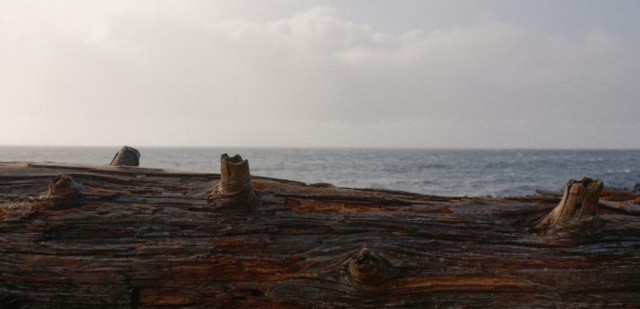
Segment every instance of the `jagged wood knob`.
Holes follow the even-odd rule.
[[[52,179],[49,185],[47,194],[45,196],[51,204],[59,206],[65,204],[69,205],[74,203],[82,194],[82,190],[80,186],[78,186],[70,175],[66,174],[62,174],[57,176]]]
[[[599,179],[594,180],[584,176],[580,181],[568,180],[562,199],[558,205],[537,224],[536,228],[545,231],[551,231],[582,224],[586,220],[593,218],[597,215],[599,198],[603,187],[603,182]]]
[[[123,146],[119,152],[115,155],[110,165],[115,166],[139,166],[139,159],[141,155],[139,151],[133,147]]]
[[[244,160],[240,155],[230,157],[225,153],[220,157],[221,168],[220,181],[215,187],[211,196],[214,200],[219,200],[222,205],[243,205],[247,206],[252,204],[256,201],[256,197],[249,170],[249,164],[248,160]]]
[[[248,160],[243,160],[241,156],[237,154],[231,158],[225,153],[220,157],[221,167],[221,180],[217,188],[217,192],[226,196],[236,195],[249,193],[253,193],[254,189],[251,180],[249,169],[249,164]]]

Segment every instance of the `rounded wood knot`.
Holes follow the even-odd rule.
[[[70,175],[66,174],[62,174],[53,178],[50,183],[46,196],[52,204],[58,205],[67,204],[71,204],[75,201],[82,195],[82,191],[81,187],[77,185]]]
[[[391,268],[390,263],[379,253],[373,249],[363,248],[360,252],[352,256],[348,264],[348,268],[349,280],[354,284],[363,287],[375,287],[383,283],[389,279]]]
[[[119,152],[115,155],[110,164],[112,166],[139,166],[139,160],[141,156],[140,152],[136,149],[132,147],[123,146]]]

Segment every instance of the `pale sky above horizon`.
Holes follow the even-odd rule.
[[[253,1],[0,1],[0,145],[72,145],[306,147],[506,148],[640,148],[640,1],[485,1],[275,0]]]

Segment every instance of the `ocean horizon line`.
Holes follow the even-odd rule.
[[[130,147],[139,148],[170,149],[180,148],[187,149],[217,149],[221,148],[240,149],[263,149],[304,150],[432,150],[455,151],[536,151],[544,151],[548,150],[559,151],[586,151],[590,150],[607,151],[611,151],[640,150],[640,148],[567,148],[541,147],[537,148],[501,147],[385,147],[363,146],[364,147],[350,146],[187,146],[165,145],[139,145],[131,144],[109,145],[17,145],[0,145],[0,147],[13,148],[116,148],[118,149],[125,145]]]

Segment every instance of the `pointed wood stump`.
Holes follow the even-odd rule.
[[[115,166],[139,166],[139,160],[141,156],[140,152],[136,149],[132,147],[123,146],[119,152],[114,156],[110,165]]]
[[[602,181],[598,179],[593,179],[584,176],[579,182],[572,179],[568,181],[561,201],[556,207],[537,224],[536,228],[548,233],[579,227],[588,228],[592,227],[599,222],[597,215],[599,198],[604,186]]]

